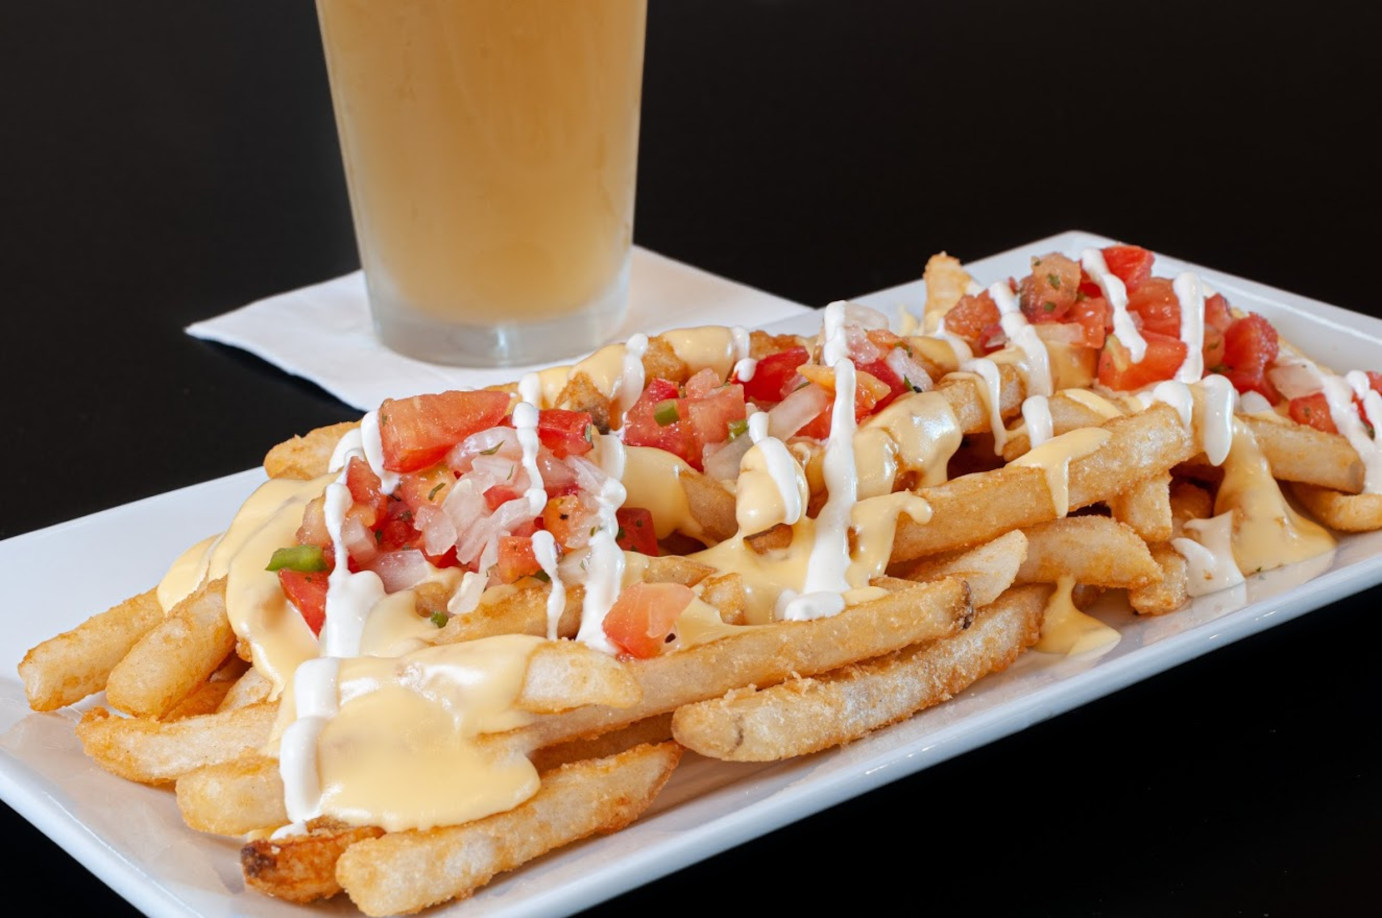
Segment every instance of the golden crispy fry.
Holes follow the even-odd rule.
[[[1109,588],[1138,588],[1159,580],[1162,574],[1147,546],[1130,527],[1108,517],[1090,515],[1053,520],[1026,530],[1029,544],[1026,557],[1016,578],[1019,583],[1055,583],[1065,574],[1078,583]]]
[[[244,673],[228,690],[217,709],[224,711],[270,700],[273,686],[269,679],[261,674],[258,670],[251,668]]]
[[[1168,543],[1158,543],[1150,546],[1151,555],[1161,569],[1161,577],[1142,587],[1128,591],[1129,602],[1139,615],[1158,615],[1176,611],[1189,600],[1188,586],[1188,566],[1183,556]]]
[[[199,588],[170,611],[167,617],[144,635],[112,670],[105,686],[110,705],[133,716],[162,717],[215,671],[235,649],[235,635],[226,616],[225,599],[225,580],[221,578]]]
[[[1015,528],[1024,528],[1058,517],[1045,470],[1033,466],[1008,466],[991,471],[965,476],[936,487],[921,489],[918,493],[932,506],[932,521],[920,525],[904,515],[899,522],[893,553],[894,562],[908,561],[921,556],[977,544]],[[1069,462],[1068,480],[1069,506],[1072,510],[1111,498],[1150,476],[1159,475],[1190,456],[1197,449],[1169,406],[1156,405],[1136,415],[1116,418],[1103,425],[1111,436],[1097,450]]]
[[[972,602],[976,608],[987,605],[995,600],[1012,585],[1028,551],[1028,538],[1021,530],[1014,530],[976,548],[920,559],[905,566],[897,575],[914,581],[925,581],[953,575],[963,578],[969,586]]]
[[[306,834],[276,839],[252,840],[241,849],[241,866],[247,885],[265,894],[296,903],[306,903],[333,896],[342,890],[335,876],[336,864],[342,853],[353,844],[383,834],[379,828],[329,824],[312,827]]]
[[[1048,398],[1048,407],[1051,415],[1053,435],[1058,435],[1084,427],[1100,426],[1110,417],[1092,408],[1086,403],[1068,394],[1059,392]],[[1012,432],[1004,447],[1003,454],[1005,461],[1010,461],[1027,452],[1030,448],[1030,439],[1026,430],[1021,427]]]
[[[626,726],[594,737],[572,740],[533,751],[528,757],[540,772],[546,772],[563,765],[587,759],[603,758],[621,753],[640,745],[662,743],[672,738],[672,712],[668,712],[631,723]]]
[[[249,664],[232,654],[208,680],[197,687],[163,717],[167,720],[212,713],[223,708],[225,699],[230,691],[249,669]]]
[[[1359,493],[1363,488],[1364,470],[1356,452],[1343,436],[1324,432],[1271,415],[1242,415],[1239,419],[1248,426],[1272,469],[1273,476],[1280,480],[1310,484],[1350,494]]]
[[[227,711],[164,722],[143,718],[126,718],[115,715],[103,708],[94,708],[83,717],[75,731],[87,755],[108,771],[129,780],[154,785],[171,783],[184,774],[207,765],[234,760],[258,751],[268,740],[277,712],[277,704],[265,703]]]
[[[531,750],[575,738],[599,734],[698,700],[715,697],[742,685],[771,685],[796,675],[811,675],[961,630],[972,615],[964,582],[953,579],[910,585],[905,589],[846,609],[835,616],[809,621],[790,621],[747,627],[737,633],[674,653],[626,664],[643,689],[641,702],[623,710],[594,705],[543,718],[515,732]]]
[[[189,827],[199,831],[228,836],[240,836],[281,826],[289,822],[284,802],[284,791],[277,760],[255,754],[234,760],[202,767],[182,775],[176,779],[176,798],[182,817]]]
[[[618,660],[587,645],[568,641],[540,643],[529,659],[522,688],[514,704],[518,709],[534,713],[556,713],[589,704],[627,707],[637,703],[641,693],[638,684]]]
[[[1173,528],[1170,495],[1171,476],[1168,472],[1148,479],[1109,499],[1107,504],[1113,518],[1127,525],[1142,539],[1147,542],[1167,541],[1173,536]]]
[[[544,775],[538,793],[515,809],[464,825],[430,830],[392,833],[351,845],[336,863],[336,877],[360,910],[370,916],[408,914],[453,898],[464,898],[502,872],[509,871],[545,853],[588,836],[616,831],[633,821],[647,809],[675,768],[682,751],[675,743],[641,746],[613,757],[570,764]]]
[[[1345,494],[1338,491],[1307,484],[1299,483],[1292,486],[1293,494],[1312,516],[1322,523],[1337,531],[1348,532],[1362,532],[1382,529],[1382,494],[1369,493],[1357,494]]]
[[[275,446],[266,454],[263,465],[268,477],[310,480],[328,472],[329,461],[338,442],[345,433],[358,426],[357,420],[316,428],[304,436],[296,436]]]
[[[967,292],[973,280],[959,259],[942,252],[931,256],[928,260],[923,273],[926,295],[923,313],[925,329],[929,332],[937,330],[943,317]]]
[[[944,397],[954,413],[962,432],[966,434],[988,433],[992,430],[989,409],[987,404],[988,390],[981,380],[969,373],[958,373],[941,378],[934,390]],[[998,366],[1001,379],[1000,396],[1000,413],[1004,419],[1010,419],[1019,413],[1024,396],[1025,385],[1018,371],[1007,363]]]
[[[952,697],[984,675],[1009,666],[1021,651],[1037,641],[1048,589],[1039,585],[1014,589],[989,606],[976,612],[974,623],[963,632],[812,678],[798,678],[766,689],[742,688],[720,698],[680,707],[673,716],[673,735],[683,746],[707,756],[734,761],[770,761],[814,752],[850,741]]]
[[[88,619],[76,628],[49,639],[29,650],[17,668],[30,706],[34,711],[50,711],[76,702],[104,688],[110,673],[140,638],[163,619],[164,615],[154,590],[148,590]]]

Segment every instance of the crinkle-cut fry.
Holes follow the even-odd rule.
[[[994,601],[1014,583],[1028,550],[1028,539],[1022,531],[1014,530],[975,548],[920,559],[907,565],[898,575],[907,579],[918,581],[934,580],[946,576],[957,576],[963,578],[969,586],[973,605],[978,608]]]
[[[1171,477],[1169,473],[1161,473],[1136,484],[1127,490],[1108,499],[1107,504],[1113,518],[1127,525],[1145,542],[1169,541],[1173,534],[1173,524],[1170,497]]]
[[[526,579],[505,590],[493,591],[473,610],[452,617],[429,641],[435,644],[445,644],[504,634],[527,634],[546,637],[548,628],[547,606],[550,587],[535,579]],[[640,578],[646,582],[666,582],[694,586],[714,570],[710,566],[679,556],[661,556],[647,559],[647,566]],[[567,586],[565,607],[558,623],[557,637],[571,638],[577,635],[583,598],[583,588],[578,584]]]
[[[680,707],[673,715],[673,737],[687,748],[710,757],[733,761],[773,761],[841,745],[949,699],[984,675],[1007,667],[1038,638],[1049,588],[1042,586],[1017,587],[976,613],[974,623],[964,632],[814,677],[799,678],[765,689],[742,688],[720,698]]]
[[[44,641],[29,650],[19,664],[18,669],[30,707],[36,711],[50,711],[74,703],[105,688],[111,670],[120,662],[139,639],[165,618],[154,589],[150,589],[88,619],[75,628]]]
[[[241,758],[199,768],[177,777],[175,788],[178,807],[186,824],[194,830],[225,836],[242,836],[287,824],[289,820],[284,803],[284,791],[277,759],[254,754]]]
[[[584,644],[568,641],[551,641],[540,644],[529,658],[519,696],[514,703],[518,709],[532,713],[553,714],[590,704],[625,707],[636,704],[641,696],[641,688],[624,665],[615,658]]]
[[[382,835],[383,830],[373,827],[355,827],[333,823],[311,826],[306,834],[253,840],[241,848],[241,867],[247,885],[264,894],[295,903],[307,903],[333,896],[342,891],[336,877],[336,864],[341,855],[353,844]]]
[[[317,428],[302,436],[295,436],[272,447],[264,458],[263,467],[268,477],[304,480],[310,480],[327,473],[330,459],[339,440],[349,431],[358,426],[359,421],[349,421]]]
[[[203,585],[175,606],[162,621],[149,630],[111,671],[106,686],[106,696],[110,706],[134,716],[162,717],[222,665],[235,649],[236,639],[226,614],[225,579],[220,578]]]
[[[529,749],[602,733],[692,702],[717,697],[734,688],[749,685],[771,685],[796,675],[811,675],[964,629],[972,614],[967,585],[956,577],[922,584],[907,584],[905,589],[847,608],[835,616],[808,621],[786,621],[748,627],[719,639],[646,660],[631,660],[626,664],[643,689],[640,703],[621,709],[593,705],[541,718],[511,734]]]
[[[1161,580],[1162,571],[1146,544],[1130,527],[1109,517],[1086,515],[1049,521],[1027,529],[1028,545],[1026,557],[1016,577],[1018,583],[1056,583],[1064,574],[1072,577],[1075,582],[1107,588],[1140,588]]]
[[[1237,418],[1250,429],[1270,467],[1273,475],[1278,480],[1310,484],[1350,494],[1361,493],[1364,483],[1364,467],[1356,452],[1344,436],[1326,432],[1273,415],[1241,415]]]
[[[1364,532],[1382,529],[1382,494],[1373,493],[1345,494],[1335,490],[1297,482],[1290,487],[1294,495],[1305,508],[1316,520],[1337,531],[1346,532]]]
[[[1139,615],[1160,615],[1175,611],[1189,601],[1188,583],[1189,569],[1184,557],[1168,543],[1157,543],[1150,546],[1151,555],[1161,569],[1161,576],[1145,586],[1128,591],[1128,601]]]
[[[1029,527],[1058,517],[1045,470],[1034,466],[1008,465],[998,469],[964,476],[939,486],[921,489],[917,493],[930,504],[933,514],[929,523],[917,523],[905,514],[899,519],[892,557],[895,564],[927,555],[981,543],[1011,529]],[[1148,477],[1159,475],[1198,450],[1173,409],[1159,403],[1139,413],[1110,420],[1103,426],[1111,436],[1091,453],[1070,460],[1068,470],[1069,509],[1073,510],[1109,499]]]
[[[121,717],[99,707],[87,712],[77,726],[76,732],[86,754],[107,771],[133,781],[154,785],[171,783],[184,774],[207,765],[234,760],[257,751],[268,741],[276,715],[276,703],[263,703],[227,711],[164,722],[146,718]]]
[[[336,878],[362,912],[370,916],[409,914],[439,903],[468,896],[500,873],[510,871],[548,852],[594,834],[616,832],[644,813],[674,771],[683,750],[674,743],[640,746],[612,757],[571,763],[543,775],[540,788],[532,798],[512,810],[459,826],[392,833],[351,845],[336,863]]]

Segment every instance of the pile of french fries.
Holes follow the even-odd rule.
[[[1165,403],[1121,407],[1114,418],[1057,392],[1049,401],[1056,435],[1093,427],[1104,432],[1092,448],[1072,454],[1059,482],[1039,465],[1015,462],[1029,450],[1019,417],[1028,382],[1012,364],[1002,364],[997,406],[977,378],[928,348],[927,369],[966,437],[946,481],[921,485],[899,476],[931,508],[929,521],[900,515],[886,573],[875,579],[876,595],[828,617],[727,628],[723,636],[646,659],[621,659],[572,640],[580,625],[581,589],[569,590],[555,640],[541,640],[529,658],[514,706],[528,716],[523,726],[484,738],[496,755],[527,755],[541,773],[539,790],[516,807],[461,825],[395,830],[322,818],[288,835],[283,782],[272,750],[281,712],[272,682],[250,664],[252,649],[227,620],[225,579],[209,581],[165,612],[153,588],[30,650],[19,669],[32,709],[48,712],[104,691],[104,703],[87,711],[76,728],[83,750],[104,768],[131,781],[171,788],[190,829],[245,839],[241,866],[250,887],[298,903],[345,893],[365,915],[405,914],[468,895],[498,875],[581,838],[617,830],[640,817],[670,777],[685,750],[726,761],[774,761],[836,747],[946,700],[1039,644],[1056,596],[1078,611],[1108,591],[1123,591],[1138,614],[1164,614],[1184,606],[1192,592],[1186,560],[1170,546],[1189,521],[1212,516],[1215,484],[1199,431]],[[1363,466],[1346,439],[1273,417],[1243,415],[1274,477],[1323,524],[1339,532],[1382,528],[1382,496],[1363,493]],[[512,634],[547,636],[550,584],[531,577],[436,631],[442,645]],[[744,589],[736,574],[675,554],[647,559],[644,581],[689,585],[732,626],[743,622]],[[275,446],[264,461],[268,476],[306,480],[323,475],[347,423]],[[729,538],[736,531],[734,493],[707,475],[685,475],[688,506],[708,541]],[[575,373],[553,405],[609,414],[611,395]],[[655,338],[643,356],[647,376],[683,381],[701,368],[684,365]],[[931,312],[953,301],[962,282],[940,262],[928,282]],[[995,456],[990,424],[995,410],[1012,429],[1001,455]],[[751,344],[755,357],[781,349],[784,340],[754,332]],[[772,532],[751,534],[771,552]]]

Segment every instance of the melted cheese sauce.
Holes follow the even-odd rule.
[[[1061,577],[1048,600],[1039,640],[1035,647],[1039,652],[1072,656],[1097,651],[1107,651],[1122,638],[1117,630],[1080,610],[1073,602],[1072,593],[1075,583],[1071,577]]]

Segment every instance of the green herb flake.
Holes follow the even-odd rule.
[[[434,612],[429,616],[429,620],[435,627],[440,628],[444,627],[449,622],[449,617],[446,612],[439,610]]]
[[[1043,310],[1048,313],[1053,313],[1056,309],[1056,303],[1049,301],[1043,302]]]
[[[428,498],[429,502],[433,500],[438,492],[447,484],[444,482],[440,482],[428,493]]]
[[[1054,289],[1060,289],[1061,283],[1059,275],[1050,272],[1047,276],[1048,284]]]
[[[267,571],[278,571],[284,569],[307,573],[328,570],[322,547],[315,545],[296,545],[275,550],[266,568]]]
[[[621,524],[618,529],[615,536],[616,542],[622,541],[626,539],[627,535],[625,529]]]
[[[480,455],[486,455],[486,456],[495,454],[500,448],[502,444],[495,444],[494,446],[487,449],[481,451]]]
[[[531,575],[531,576],[540,581],[546,583],[550,583],[551,579],[549,574],[544,570],[540,570]]]
[[[676,399],[667,399],[658,403],[654,409],[654,419],[659,426],[668,426],[678,422],[680,417]]]
[[[748,429],[748,423],[746,419],[729,421],[728,426],[728,436],[730,440],[734,440],[746,433]]]

